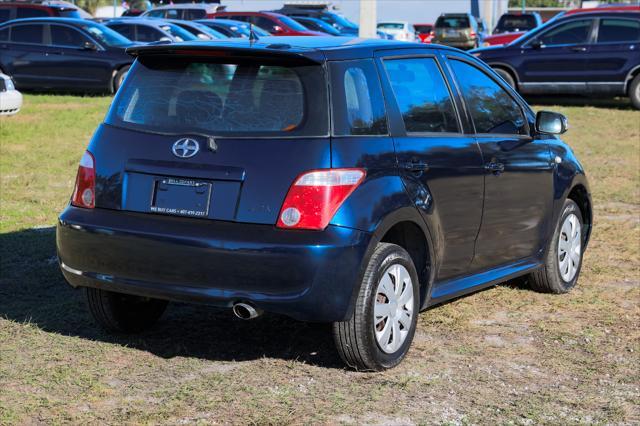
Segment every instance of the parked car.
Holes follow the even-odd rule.
[[[69,18],[32,18],[6,22],[0,25],[0,69],[11,75],[19,90],[51,90],[116,92],[124,79],[133,60],[124,50],[133,43],[105,26],[91,21]]]
[[[252,26],[245,22],[225,19],[208,19],[204,20],[200,20],[194,21],[219,32],[225,36],[231,38],[249,38],[251,30],[259,37],[266,37],[271,35],[268,32],[254,25]]]
[[[246,40],[137,46],[130,50],[138,59],[81,159],[70,205],[61,213],[57,226],[57,250],[62,273],[71,286],[85,289],[90,311],[99,324],[113,332],[136,332],[156,322],[170,300],[205,303],[230,308],[239,318],[250,319],[267,310],[301,320],[332,323],[337,350],[348,365],[365,371],[395,367],[409,350],[420,310],[524,274],[535,290],[564,294],[576,286],[592,223],[592,206],[585,172],[570,148],[557,137],[567,126],[563,115],[541,111],[536,115],[523,99],[485,64],[466,53],[442,46],[378,40],[359,41],[340,37],[267,39],[252,43]]]
[[[271,34],[277,36],[327,36],[323,33],[309,30],[299,23],[287,16],[271,12],[228,12],[227,11],[214,13],[211,19],[230,19],[250,23],[265,30]]]
[[[91,18],[91,15],[70,3],[61,1],[53,1],[28,2],[30,1],[5,2],[0,2],[0,23],[15,19],[19,19],[39,17],[60,17],[84,19]]]
[[[538,12],[510,12],[502,15],[494,29],[493,34],[497,34],[517,32],[527,32],[543,24],[542,18]]]
[[[206,40],[225,39],[229,37],[216,30],[200,23],[195,21],[190,21],[175,19],[165,19],[164,21],[175,25],[189,32],[196,37],[201,40]]]
[[[388,22],[379,22],[377,25],[377,29],[392,36],[394,40],[405,41],[415,41],[416,37],[414,31],[410,27],[409,23],[405,21],[390,21]]]
[[[331,25],[317,18],[305,17],[294,17],[292,18],[301,24],[309,30],[313,31],[322,32],[328,35],[337,36],[342,36],[341,32]]]
[[[203,19],[212,18],[220,6],[219,4],[203,3],[185,3],[181,4],[172,4],[155,8],[142,13],[141,17],[160,18],[190,20]]]
[[[295,5],[289,5],[285,4],[283,8],[273,11],[273,12],[294,18],[301,17],[306,17],[318,19],[332,26],[344,36],[357,36],[359,31],[358,26],[340,14],[329,11],[325,5],[305,5],[301,4]]]
[[[7,74],[0,73],[0,116],[5,116],[14,115],[19,112],[22,105],[22,94],[16,89],[12,80]]]
[[[162,41],[171,42],[177,42],[198,40],[198,37],[177,25],[158,19],[132,18],[126,18],[110,20],[105,25],[130,40],[142,43],[146,43]]]
[[[473,54],[494,68],[509,84],[524,94],[579,94],[591,96],[629,96],[634,106],[640,109],[640,12],[625,12],[596,11],[589,13],[572,14],[551,21],[529,32],[510,44],[504,46],[476,49]]]
[[[431,42],[463,49],[472,49],[480,46],[482,35],[481,37],[482,30],[479,26],[478,22],[474,16],[470,14],[443,14],[436,19],[434,36]]]
[[[430,44],[434,36],[434,29],[433,24],[414,24],[413,27],[417,38],[420,42]]]
[[[492,35],[489,35],[483,38],[482,47],[494,46],[498,46],[510,43],[526,33],[524,32],[511,32],[509,33],[504,33]]]

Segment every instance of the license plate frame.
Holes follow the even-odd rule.
[[[207,217],[209,213],[212,190],[212,183],[192,179],[172,178],[157,178],[154,183],[154,191],[150,207],[150,211],[154,213],[178,216],[201,218]]]

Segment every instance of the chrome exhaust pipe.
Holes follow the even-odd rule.
[[[254,319],[262,314],[262,310],[256,308],[250,304],[241,302],[238,302],[233,305],[232,309],[235,316],[241,319],[246,320]]]

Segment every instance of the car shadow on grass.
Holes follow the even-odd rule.
[[[115,335],[104,332],[94,323],[85,306],[83,292],[67,285],[58,268],[55,249],[55,228],[49,227],[0,234],[0,317],[20,323],[27,322],[47,332],[112,343],[147,351],[163,358],[181,357],[194,357],[216,361],[243,361],[267,358],[290,360],[328,368],[344,368],[333,345],[330,325],[299,322],[282,316],[266,314],[254,320],[245,321],[235,318],[230,311],[199,305],[171,304],[159,322],[151,330],[135,335]]]
[[[586,96],[570,95],[523,95],[529,105],[544,106],[570,106],[591,107],[612,109],[625,110],[634,110],[633,106],[628,98],[584,97]]]

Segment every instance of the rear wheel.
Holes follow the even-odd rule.
[[[544,267],[529,275],[529,283],[534,290],[546,293],[554,293],[559,294],[569,292],[576,284],[582,264],[583,236],[583,218],[577,204],[572,199],[567,199],[565,203],[547,252]]]
[[[402,361],[409,349],[415,332],[419,307],[418,276],[414,265],[409,255],[402,247],[393,244],[381,243],[376,247],[365,272],[352,316],[348,321],[334,323],[333,328],[334,339],[339,353],[344,362],[351,367],[360,370],[382,370],[394,367]]]
[[[94,288],[85,288],[88,306],[91,313],[97,323],[108,331],[113,332],[131,333],[141,331],[153,325],[160,317],[165,310],[168,303],[167,301],[122,294]]]
[[[632,81],[629,87],[629,96],[632,104],[636,109],[640,109],[640,75],[638,73]]]
[[[497,68],[493,70],[498,74],[513,88],[517,90],[516,84],[514,79],[509,72],[503,69]]]
[[[121,86],[130,68],[130,66],[125,66],[118,70],[114,77],[113,84],[113,92],[116,93]]]

